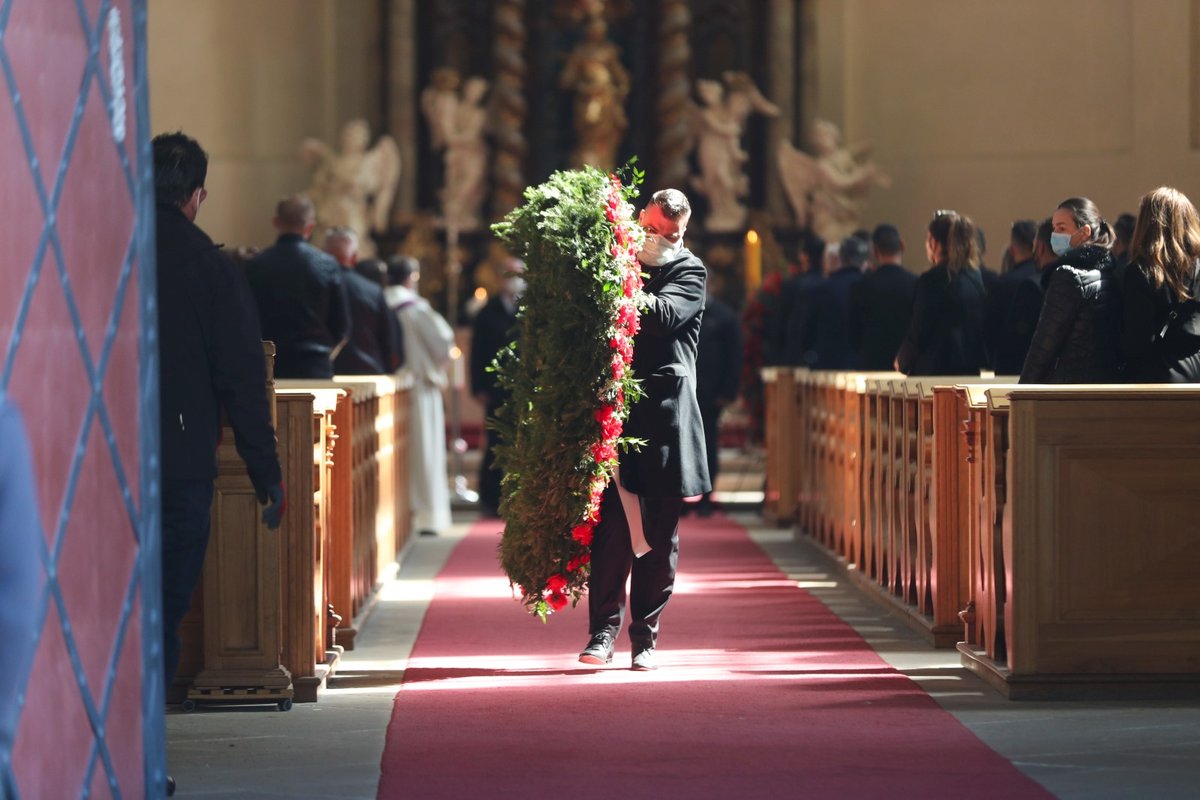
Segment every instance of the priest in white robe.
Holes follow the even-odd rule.
[[[447,369],[454,344],[454,332],[450,325],[416,290],[419,274],[419,262],[410,256],[398,256],[388,260],[388,285],[385,295],[388,305],[397,316],[403,332],[404,363],[415,379],[411,390],[409,443],[410,463],[410,497],[414,528],[421,536],[433,536],[451,526],[446,450],[443,392],[447,384]]]

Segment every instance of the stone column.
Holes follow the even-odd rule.
[[[389,0],[387,27],[389,33],[387,74],[388,108],[387,130],[396,140],[400,150],[401,162],[401,176],[393,211],[393,219],[410,215],[416,211],[417,185],[417,145],[418,129],[416,57],[417,52],[416,29],[416,0]]]
[[[687,0],[662,0],[659,21],[658,41],[659,59],[657,84],[658,90],[655,122],[658,132],[655,144],[655,166],[657,173],[652,179],[653,185],[661,187],[676,187],[686,190],[689,176],[688,151],[694,132],[689,67],[691,59],[690,40],[691,16]]]
[[[527,111],[525,96],[527,67],[524,56],[527,34],[524,18],[526,0],[497,0],[493,11],[494,41],[492,52],[494,68],[492,95],[493,130],[495,146],[492,164],[492,217],[498,220],[519,204],[526,185],[526,159],[528,146],[524,133]]]

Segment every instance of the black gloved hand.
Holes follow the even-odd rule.
[[[257,492],[258,501],[266,506],[262,513],[262,521],[269,529],[274,530],[279,528],[284,513],[286,509],[286,494],[282,482]]]

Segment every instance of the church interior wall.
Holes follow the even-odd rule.
[[[951,208],[973,216],[989,234],[988,265],[998,265],[1010,223],[1017,218],[1044,219],[1066,196],[1090,196],[1111,221],[1122,211],[1135,212],[1140,195],[1161,184],[1173,185],[1200,201],[1200,137],[1196,136],[1200,96],[1196,73],[1200,4],[1194,0],[1090,0],[1086,3],[1013,0],[1003,3],[964,3],[953,0],[915,0],[897,4],[875,0],[817,0],[815,6],[818,76],[812,107],[843,127],[847,140],[874,143],[873,159],[892,175],[893,188],[873,192],[865,209],[864,224],[891,221],[899,226],[910,247],[909,267],[920,268],[923,227],[935,209]]]
[[[310,177],[299,156],[300,142],[310,136],[334,144],[343,121],[362,116],[378,131],[383,117],[380,3],[370,0],[151,0],[148,7],[148,47],[151,119],[154,132],[181,130],[197,138],[210,155],[208,186],[210,194],[198,220],[215,239],[232,247],[269,245],[274,237],[270,221],[279,197],[306,189]]]
[[[752,118],[745,145],[764,148],[781,136],[806,146],[803,124],[818,116],[840,125],[847,142],[872,142],[873,160],[891,175],[892,187],[870,193],[862,223],[895,222],[910,243],[910,267],[921,268],[920,237],[932,210],[951,207],[972,215],[990,235],[989,263],[996,266],[1009,223],[1018,217],[1043,218],[1067,195],[1090,195],[1110,219],[1135,207],[1140,194],[1163,183],[1200,196],[1199,0],[1091,0],[1083,7],[1067,0],[964,3],[953,0],[810,0],[799,4],[774,0],[760,13],[802,15],[812,40],[785,47],[778,32],[802,27],[767,25],[773,39],[755,52],[796,61],[761,73],[768,94],[790,91],[773,76],[796,74],[804,96],[774,97],[788,112],[774,121]],[[396,67],[384,58],[387,9],[408,5],[367,0],[151,0],[149,14],[151,114],[155,131],[182,129],[198,137],[211,154],[210,199],[201,220],[214,237],[231,245],[263,245],[271,240],[270,215],[278,196],[306,188],[309,176],[298,155],[300,141],[311,135],[334,144],[342,122],[364,116],[377,134],[399,98],[383,77]],[[765,154],[753,173],[751,199],[784,224],[789,218]],[[437,54],[393,53],[423,64]],[[404,185],[415,179],[412,159],[404,163]],[[542,167],[533,146],[528,168]],[[436,167],[419,157],[414,171]],[[723,5],[698,3],[694,14]],[[631,130],[630,141],[653,141]],[[638,153],[649,167],[654,153]],[[626,49],[647,39],[622,41]],[[707,23],[693,16],[697,32]]]

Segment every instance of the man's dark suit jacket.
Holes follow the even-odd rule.
[[[178,208],[162,205],[157,208],[157,290],[159,327],[162,475],[163,481],[211,481],[217,477],[217,450],[223,409],[233,429],[236,446],[257,491],[264,491],[282,480],[266,392],[266,370],[254,299],[239,268],[202,230],[186,218]]]
[[[730,404],[738,395],[742,365],[742,339],[740,323],[736,311],[715,297],[707,297],[699,340],[697,360],[697,397],[701,407],[714,408],[719,400]]]
[[[788,334],[789,354],[788,363],[798,363],[816,369],[853,369],[857,367],[855,353],[850,344],[849,323],[851,290],[864,277],[861,269],[854,267],[843,267],[833,273],[824,281],[810,289],[799,316],[790,318]],[[811,348],[802,352],[796,352],[805,343],[811,343]]]
[[[994,372],[999,375],[1020,375],[1041,311],[1043,296],[1040,273],[1033,258],[1016,265],[1008,272],[1001,276],[994,286],[989,289],[987,315],[985,319],[985,334]]]
[[[276,375],[281,378],[330,378],[333,374],[332,357],[348,338],[351,330],[350,311],[340,267],[332,257],[304,241],[298,234],[284,234],[269,248],[250,261],[246,267],[246,274],[257,301],[263,338],[274,342],[277,348]]]
[[[354,271],[344,269],[342,275],[350,308],[351,328],[349,341],[336,357],[334,363],[335,372],[340,375],[384,374],[395,372],[403,361],[402,335],[398,317],[389,309],[381,285]]]
[[[653,300],[641,316],[641,328],[634,340],[633,369],[646,395],[632,407],[625,429],[626,435],[647,440],[642,449],[621,454],[621,480],[626,489],[643,496],[690,497],[711,491],[702,421],[696,395],[696,355],[705,302],[706,270],[701,260],[684,247],[680,256],[662,267],[645,267],[649,275],[644,288]]]
[[[811,341],[803,342],[790,342],[788,336],[792,325],[803,313],[810,298],[811,290],[823,283],[824,278],[819,269],[790,276],[784,280],[781,287],[778,312],[770,319],[764,334],[764,366],[779,364],[794,366],[806,366],[804,355],[815,352],[815,343]]]
[[[908,326],[917,276],[898,264],[882,264],[853,286],[851,294],[850,329],[851,344],[857,355],[856,369],[872,371],[890,371]]]

